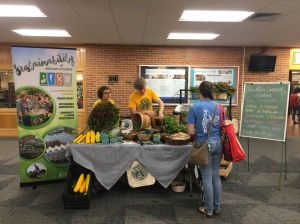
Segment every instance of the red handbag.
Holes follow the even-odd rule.
[[[239,141],[238,140],[236,135],[234,129],[233,123],[229,120],[224,112],[223,108],[219,103],[220,113],[221,134],[221,135],[223,151],[224,155],[224,160],[231,162],[238,162],[243,160],[247,157]]]

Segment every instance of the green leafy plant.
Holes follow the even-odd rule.
[[[160,138],[161,137],[160,133],[155,133],[157,134],[153,134],[153,137],[159,137]]]
[[[110,130],[115,126],[117,126],[119,122],[119,110],[115,105],[110,103],[111,102],[102,102],[98,104],[97,104],[91,112],[87,120],[87,123],[90,128],[91,129],[95,131],[95,132],[105,130]]]
[[[213,84],[213,93],[216,94],[227,93],[228,96],[233,96],[235,92],[235,88],[227,83],[228,82],[216,82],[214,83]]]
[[[165,133],[170,134],[181,132],[187,133],[187,129],[185,125],[179,124],[175,121],[175,116],[173,115],[167,115],[169,114],[165,115],[165,121],[163,129]]]
[[[199,86],[197,85],[193,86],[190,86],[189,90],[191,91],[189,92],[198,92],[199,88]]]

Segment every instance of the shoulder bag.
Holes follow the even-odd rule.
[[[218,104],[216,103],[213,114],[211,122],[206,138],[205,142],[197,146],[196,139],[195,140],[193,143],[193,146],[190,153],[189,159],[189,163],[193,165],[204,166],[208,165],[208,152],[210,148],[209,147],[208,138],[209,138],[212,126],[215,117],[217,106],[218,108]]]
[[[228,161],[229,162],[238,162],[244,160],[246,157],[245,153],[240,143],[237,138],[232,121],[228,119],[224,112],[223,107],[219,104],[220,110],[220,117],[221,133],[221,137],[224,156],[224,160]]]

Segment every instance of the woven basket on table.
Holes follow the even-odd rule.
[[[185,186],[186,186],[185,182],[179,181],[173,181],[171,184],[172,190],[175,192],[183,192],[185,190]]]
[[[151,121],[150,117],[146,114],[137,113],[133,115],[132,120],[133,127],[134,129],[138,129],[139,131],[143,130],[147,127],[151,126]],[[138,123],[139,125],[140,123],[139,127],[136,127]]]
[[[139,140],[146,141],[150,140],[150,139],[152,136],[152,134],[138,134],[137,136]]]
[[[137,133],[133,132],[127,134],[126,133],[122,133],[122,134],[125,140],[126,139],[130,139],[131,140],[137,137]]]

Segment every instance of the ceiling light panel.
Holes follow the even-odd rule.
[[[22,5],[0,5],[0,17],[47,17],[45,14],[41,12],[38,8],[34,6]]]
[[[17,30],[11,30],[21,35],[26,36],[40,36],[57,37],[71,37],[71,35],[67,32],[63,30],[48,30],[30,29],[21,29]]]
[[[255,12],[239,11],[209,11],[187,10],[185,11],[184,11],[179,21],[185,21],[206,22],[240,22],[247,18]]]
[[[214,39],[219,36],[219,34],[205,33],[170,33],[167,39],[178,39],[195,40],[210,40]]]

